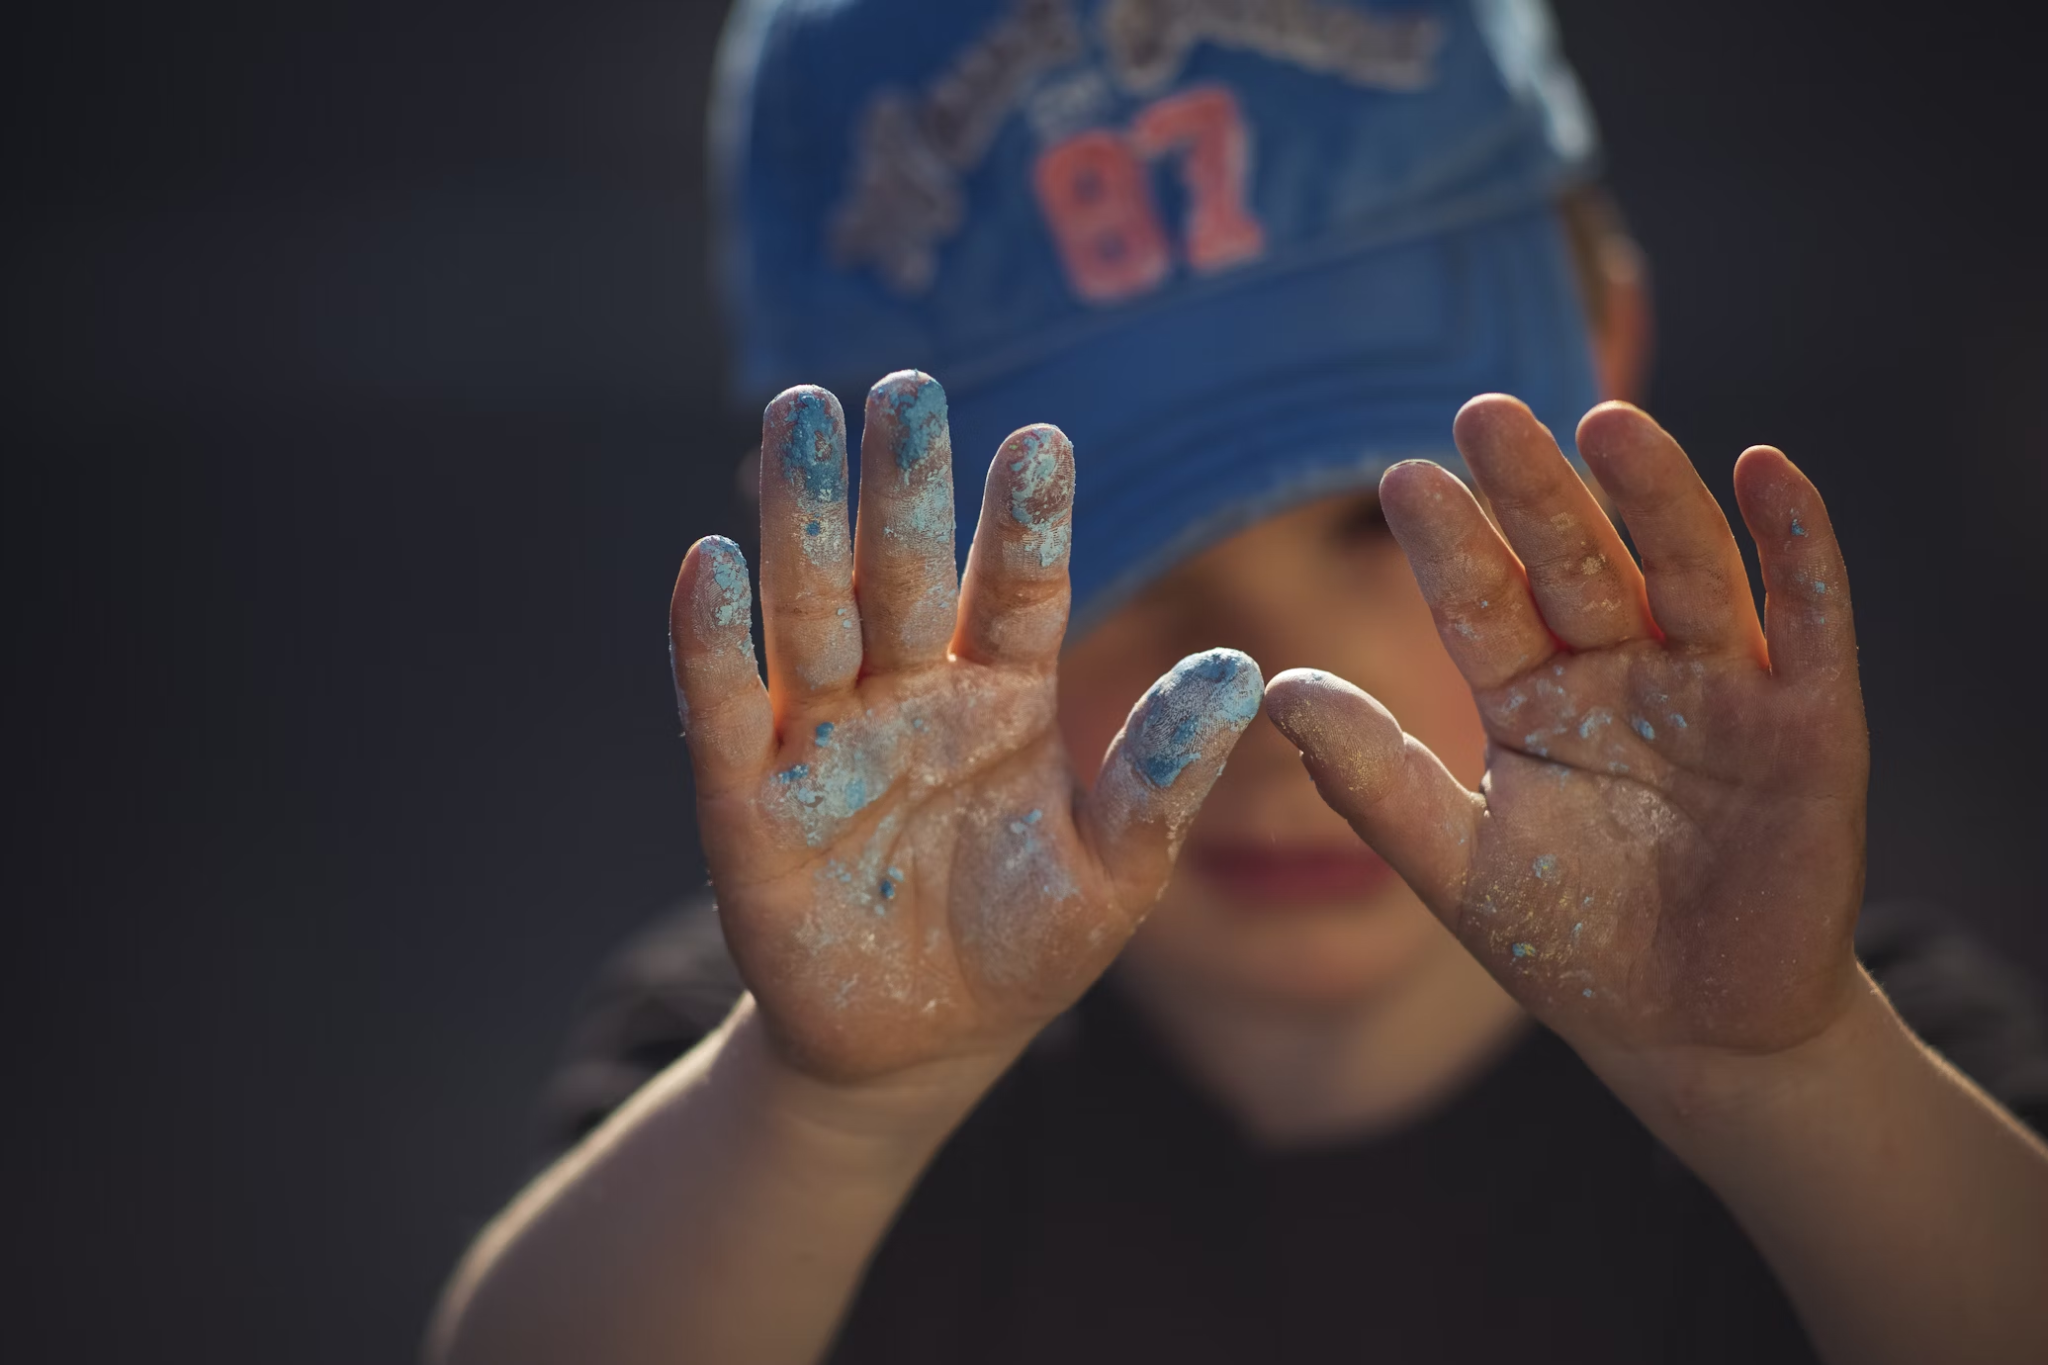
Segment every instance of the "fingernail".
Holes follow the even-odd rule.
[[[887,468],[880,462],[885,439],[899,483],[882,534],[886,539],[909,542],[935,557],[951,557],[955,531],[949,419],[945,391],[935,379],[913,369],[887,375],[870,390],[867,410],[864,458],[870,471]],[[941,602],[946,620],[937,629],[950,630],[951,608]]]
[[[751,588],[746,558],[736,543],[723,536],[710,536],[700,541],[697,550],[702,569],[698,578],[696,595],[701,608],[700,635],[706,637],[725,633],[736,626],[744,630],[751,627]]]
[[[950,463],[951,457],[947,398],[942,386],[933,377],[914,370],[894,372],[877,383],[870,392],[871,414],[875,407],[885,407],[893,420],[891,450],[897,469],[906,475],[935,457]]]
[[[1134,769],[1154,788],[1168,788],[1224,734],[1239,734],[1257,714],[1263,694],[1263,682],[1256,662],[1235,650],[1215,649],[1183,659],[1154,688],[1141,707],[1142,713],[1127,740],[1127,754]]]
[[[839,400],[828,391],[814,386],[798,386],[779,395],[769,406],[765,428],[764,469],[773,466],[804,502],[821,506],[845,501],[845,418]]]
[[[1014,521],[1024,530],[1025,549],[1035,557],[1041,567],[1049,568],[1065,559],[1070,547],[1074,477],[1070,442],[1058,428],[1040,424],[1014,433],[1005,443],[1001,457],[1011,475],[1010,506]]]

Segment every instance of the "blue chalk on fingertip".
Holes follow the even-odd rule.
[[[901,371],[885,377],[874,386],[870,394],[888,406],[897,423],[892,452],[899,471],[909,473],[938,451],[950,455],[948,404],[944,388],[932,377],[915,370]]]
[[[837,400],[828,391],[805,386],[787,393],[776,401],[784,404],[789,426],[781,435],[780,466],[784,478],[807,500],[826,503],[844,501],[846,487],[844,419]]]
[[[1183,659],[1157,685],[1142,705],[1143,715],[1128,739],[1130,762],[1153,787],[1166,788],[1223,732],[1237,733],[1256,716],[1263,697],[1263,679],[1254,660],[1236,651],[1217,649]]]

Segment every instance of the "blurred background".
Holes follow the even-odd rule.
[[[592,972],[625,935],[702,880],[664,656],[666,592],[687,543],[741,517],[732,474],[753,422],[724,410],[705,263],[703,108],[719,3],[48,7],[7,43],[6,496],[10,828],[5,925],[9,1300],[0,1353],[21,1361],[376,1362],[410,1358],[434,1293],[465,1242],[532,1168],[534,1103]],[[1940,900],[2009,956],[2048,976],[2040,722],[2041,540],[2048,503],[2048,233],[2035,194],[2044,117],[2020,5],[1901,11],[1772,0],[1560,0],[1563,35],[1606,128],[1613,187],[1653,261],[1661,335],[1650,405],[1720,482],[1745,443],[1780,443],[1827,491],[1852,561],[1876,754],[1870,892]]]

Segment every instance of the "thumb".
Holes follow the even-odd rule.
[[[1092,791],[1083,798],[1077,813],[1077,829],[1111,879],[1123,907],[1142,914],[1162,892],[1188,827],[1220,773],[1240,734],[1258,714],[1263,681],[1256,662],[1237,650],[1215,649],[1184,658],[1146,692],[1109,748]]]
[[[1390,865],[1441,919],[1451,922],[1472,852],[1483,801],[1460,784],[1431,750],[1402,730],[1392,713],[1372,696],[1340,678],[1315,670],[1289,670],[1277,676],[1267,688],[1268,713],[1275,726],[1302,751],[1304,762],[1323,799]]]

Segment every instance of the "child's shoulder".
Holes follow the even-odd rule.
[[[2035,1130],[2048,1135],[2048,1013],[2040,983],[1997,954],[1953,915],[1935,905],[1912,901],[1889,901],[1867,905],[1858,923],[1856,953],[1915,1033]]]
[[[543,1101],[542,1136],[551,1154],[573,1145],[643,1085],[718,1027],[745,989],[725,945],[715,902],[707,893],[670,909],[621,946],[601,971],[583,1000],[580,1016]]]

